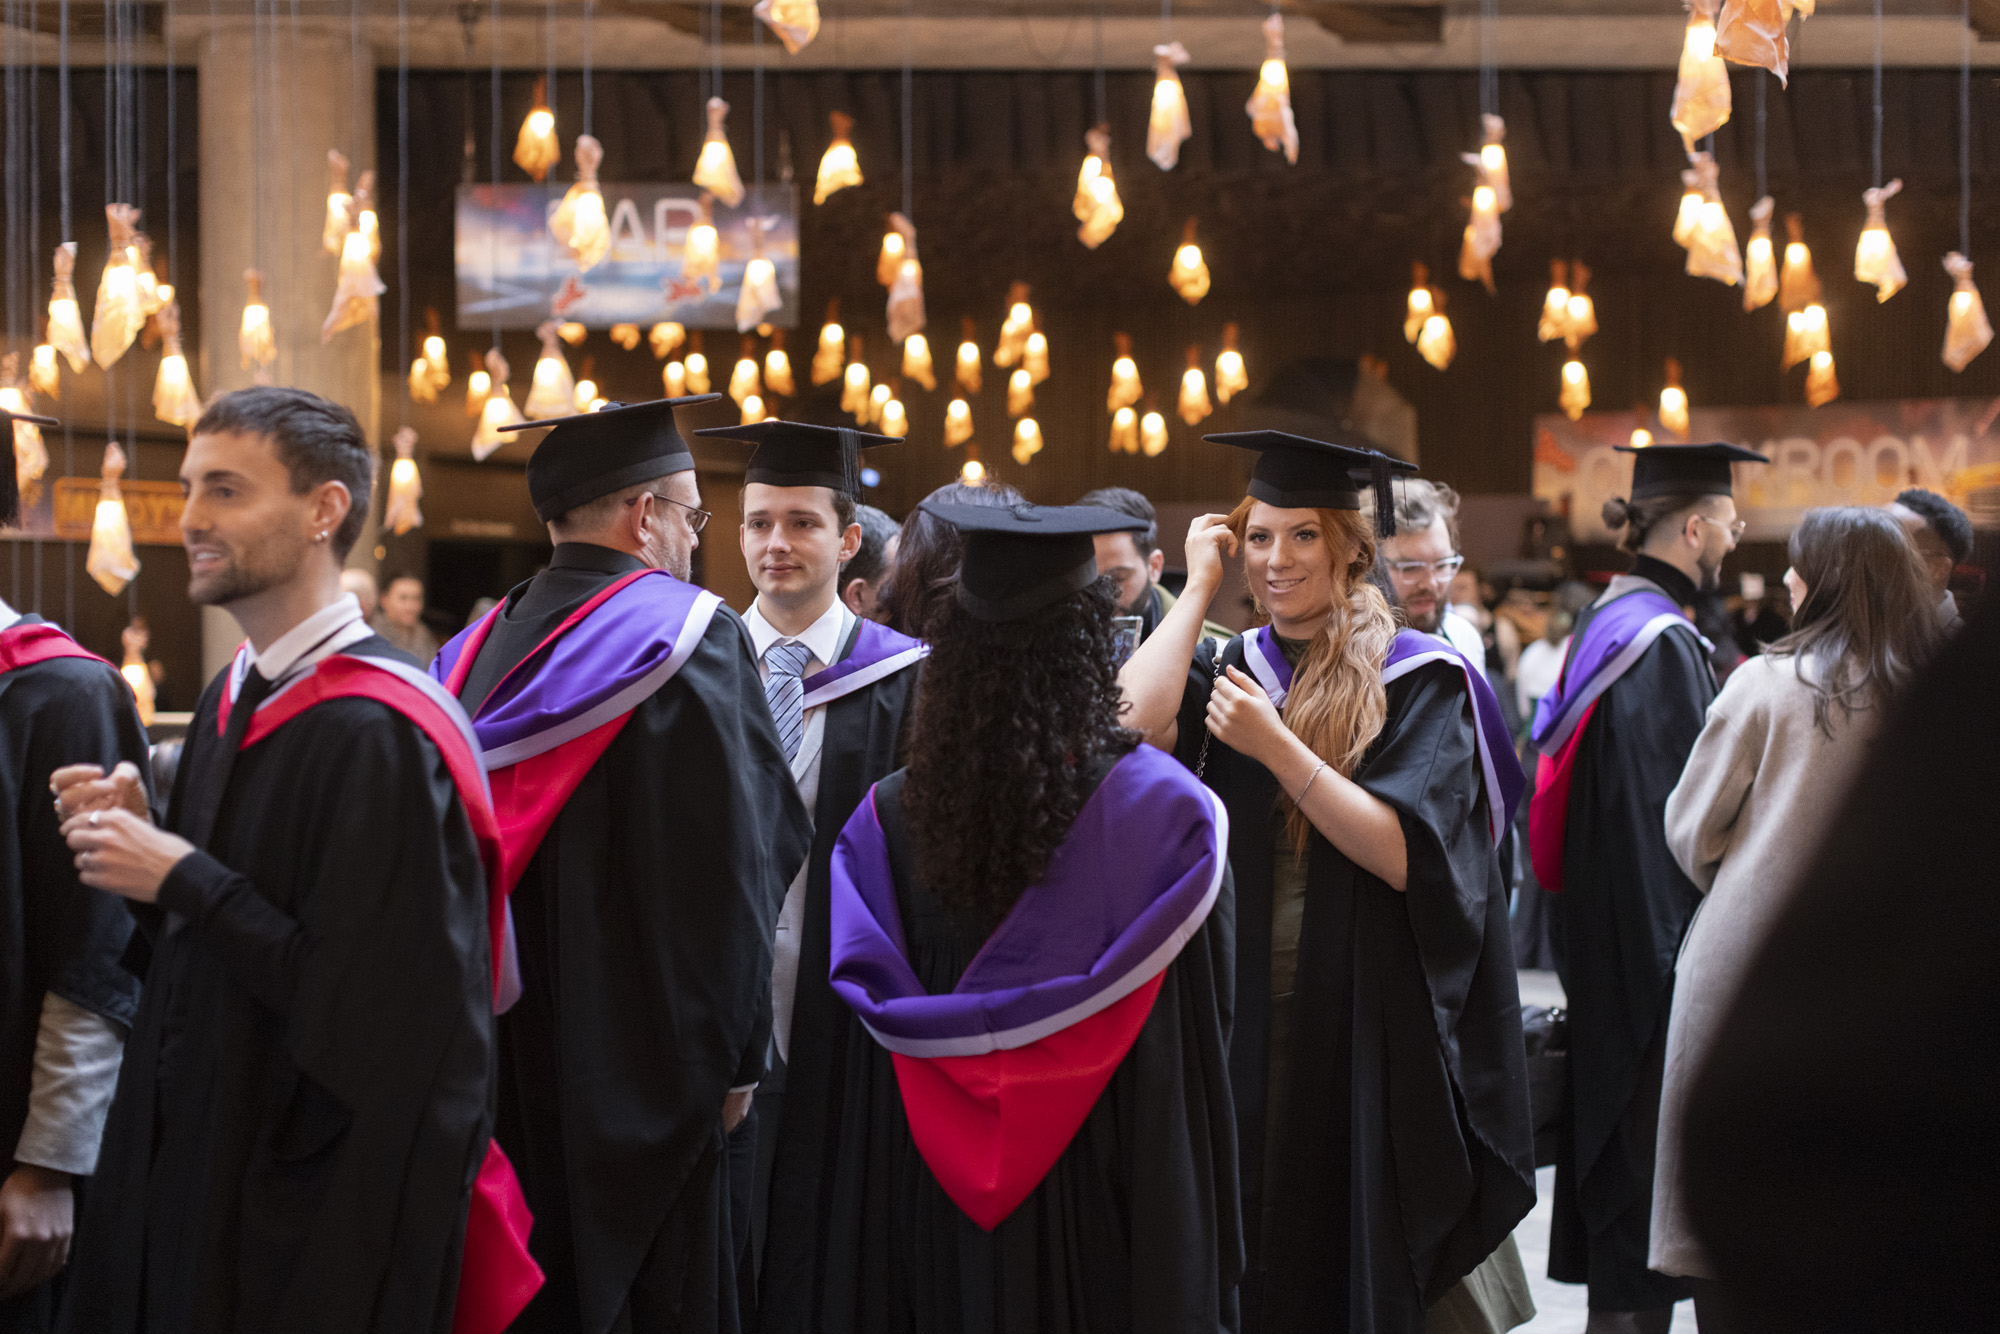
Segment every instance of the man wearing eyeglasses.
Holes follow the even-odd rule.
[[[786,887],[805,860],[811,833],[742,620],[687,577],[705,523],[690,447],[675,427],[673,407],[708,397],[623,406],[529,427],[552,427],[527,464],[529,495],[556,546],[548,567],[443,648],[431,670],[466,706],[489,769],[503,852],[494,910],[511,912],[517,969],[503,972],[499,1041],[497,1142],[514,1161],[534,1222],[528,1245],[548,1281],[511,1329],[518,1333],[658,1329],[728,1334],[739,1327],[726,1136],[743,1119],[764,1069],[771,1024],[772,939]]]
[[[1460,500],[1451,486],[1413,478],[1396,486],[1395,535],[1381,540],[1378,547],[1379,582],[1392,605],[1400,610],[1408,627],[1447,639],[1474,666],[1484,672],[1487,652],[1479,629],[1449,607],[1447,593],[1464,560],[1458,549],[1457,515]]]

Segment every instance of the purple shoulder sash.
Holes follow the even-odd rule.
[[[658,570],[646,570],[619,580],[572,615],[535,653],[547,651],[544,663],[534,672],[515,670],[484,700],[472,707],[473,726],[489,769],[500,769],[557,748],[626,714],[668,682],[692,655],[722,603],[720,597]],[[432,676],[454,687],[462,681],[501,608],[445,644],[431,667]]]
[[[1489,832],[1496,845],[1510,827],[1526,782],[1497,698],[1485,674],[1446,639],[1405,628],[1397,633],[1380,674],[1385,685],[1425,664],[1442,661],[1462,670],[1474,712],[1477,746],[1489,810]]]
[[[1539,701],[1531,733],[1532,743],[1541,754],[1555,756],[1567,743],[1591,705],[1641,659],[1660,635],[1678,627],[1694,632],[1693,624],[1666,595],[1645,586],[1598,607],[1581,634],[1572,642],[1557,685]]]
[[[927,994],[908,962],[903,929],[874,789],[849,818],[831,857],[831,984],[882,1046],[902,1056],[925,1058],[970,1056],[1025,1047],[1101,1012],[1157,977],[1202,925],[1217,899],[1227,864],[1227,814],[1216,796],[1166,753],[1141,745],[1118,761],[1084,806],[1041,881],[1027,889],[948,994]]]
[[[802,708],[816,707],[878,682],[919,661],[929,653],[928,644],[904,635],[878,622],[865,618],[860,620],[847,655],[833,665],[804,679]]]

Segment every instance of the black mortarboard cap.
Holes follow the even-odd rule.
[[[1658,495],[1731,495],[1733,462],[1769,463],[1769,458],[1752,450],[1725,443],[1675,445],[1667,444],[1643,446],[1619,445],[1617,450],[1635,454],[1630,499],[1639,500]]]
[[[745,481],[778,486],[824,486],[859,499],[859,451],[899,443],[901,439],[848,428],[782,420],[771,420],[744,425],[697,429],[696,435],[742,441],[755,446],[746,464]]]
[[[1275,430],[1254,430],[1206,435],[1203,440],[1237,446],[1258,453],[1247,492],[1254,498],[1280,508],[1360,509],[1360,487],[1370,485],[1375,493],[1375,518],[1378,534],[1394,535],[1394,504],[1390,480],[1394,472],[1416,472],[1416,466],[1373,449],[1356,432],[1340,431],[1336,440],[1319,440]],[[1356,473],[1366,474],[1367,482],[1356,481]]]
[[[0,480],[0,524],[13,525],[19,521],[20,499],[18,481],[13,466],[0,469],[5,474]],[[8,448],[4,457],[11,461],[15,422],[23,422],[38,426],[55,427],[61,424],[57,419],[29,413],[15,413],[0,407],[0,423],[4,423]]]
[[[925,501],[919,508],[959,530],[966,541],[955,594],[961,606],[977,620],[1006,621],[1023,618],[1089,586],[1098,578],[1093,534],[1143,530],[1147,524],[1119,511],[1097,506],[1038,506],[1030,504],[995,507]]]
[[[676,427],[673,408],[720,400],[718,393],[629,404],[609,404],[597,412],[503,426],[499,430],[548,429],[529,459],[526,472],[530,498],[538,516],[547,523],[593,500],[638,483],[695,467],[691,449]]]

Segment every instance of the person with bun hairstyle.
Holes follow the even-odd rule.
[[[1539,702],[1531,737],[1539,756],[1528,839],[1536,875],[1557,897],[1559,969],[1569,1005],[1569,1097],[1559,1155],[1550,1250],[1550,1278],[1589,1285],[1589,1334],[1667,1334],[1675,1302],[1690,1295],[1686,1282],[1648,1269],[1656,1139],[1675,958],[1701,895],[1669,850],[1663,814],[1718,690],[1705,643],[1690,618],[1697,595],[1717,588],[1722,564],[1744,530],[1731,496],[1733,464],[1769,460],[1731,444],[1620,446],[1635,455],[1630,496],[1606,502],[1603,519],[1635,561],[1577,619],[1559,679]]]
[[[1242,1292],[1242,1329],[1257,1334],[1341,1329],[1361,1334],[1507,1329],[1533,1315],[1511,1231],[1534,1204],[1532,1140],[1507,892],[1496,853],[1524,781],[1485,674],[1443,640],[1403,627],[1371,580],[1379,530],[1395,531],[1391,471],[1409,469],[1349,436],[1342,444],[1262,430],[1208,437],[1257,452],[1248,496],[1228,514],[1199,517],[1187,536],[1188,580],[1182,596],[1122,670],[1128,723],[1197,773],[1228,810],[1236,896],[1236,1004],[1229,1062],[1237,1112],[1248,1262]],[[1223,555],[1241,553],[1249,586],[1269,622],[1223,643],[1202,636],[1202,619],[1221,582]],[[1362,484],[1376,493],[1373,524],[1360,513]]]

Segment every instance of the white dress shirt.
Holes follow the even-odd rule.
[[[233,663],[228,688],[232,702],[239,694],[248,669],[253,667],[268,681],[276,683],[318,663],[345,648],[375,635],[363,616],[355,595],[343,594],[278,637],[260,653],[255,651]]]
[[[1478,669],[1484,674],[1486,667],[1486,648],[1480,631],[1472,622],[1459,613],[1448,608],[1442,618],[1442,623],[1438,633],[1448,641]]]
[[[808,860],[789,886],[777,925],[772,979],[773,1033],[781,1060],[787,1058],[792,1013],[799,963]],[[810,675],[833,665],[856,622],[855,614],[836,597],[827,611],[798,636],[785,637],[762,615],[760,603],[754,603],[743,618],[759,663],[760,675],[768,676],[763,657],[774,644],[793,643],[803,645],[813,654],[804,674]],[[805,708],[799,749],[792,762],[792,774],[809,816],[815,809],[825,732],[825,705]]]

